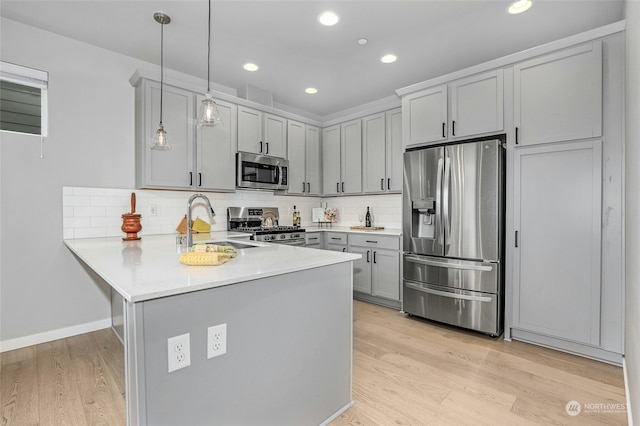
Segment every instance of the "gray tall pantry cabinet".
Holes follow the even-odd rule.
[[[321,195],[321,163],[320,128],[292,120],[288,120],[287,127],[287,157],[289,161],[289,185],[288,194],[311,195]]]
[[[322,140],[323,162],[323,193],[327,196],[346,194],[357,194],[362,192],[362,119],[358,119],[323,129]]]
[[[513,230],[512,321],[510,332],[512,338],[538,343],[620,364],[623,351],[623,331],[622,178],[623,174],[622,137],[622,36],[618,35],[575,46],[515,64],[513,70],[514,128],[512,151],[513,213]]]

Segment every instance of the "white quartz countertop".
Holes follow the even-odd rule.
[[[343,232],[350,233],[373,234],[381,235],[398,236],[402,236],[402,229],[393,229],[371,230],[365,230],[351,229],[350,226],[334,226],[319,228],[314,225],[310,225],[305,227],[306,233],[321,232]]]
[[[355,260],[360,258],[360,255],[292,246],[244,241],[240,242],[259,246],[254,248],[239,249],[236,257],[219,266],[189,266],[179,263],[179,250],[176,244],[177,234],[144,236],[138,241],[124,241],[118,237],[63,240],[66,246],[129,302],[136,302],[216,287]],[[199,234],[193,240],[199,242],[231,239],[243,235],[238,233],[212,232],[210,236]]]

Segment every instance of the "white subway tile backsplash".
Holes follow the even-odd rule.
[[[122,222],[121,215],[130,211],[130,196],[133,191],[136,195],[136,212],[141,214],[142,231],[138,235],[146,235],[174,233],[177,226],[186,213],[187,200],[194,193],[182,191],[168,191],[107,188],[63,187],[63,235],[67,238],[111,237],[124,235],[120,228]],[[219,231],[226,230],[226,209],[231,206],[249,207],[256,206],[279,207],[282,225],[290,225],[292,221],[291,212],[294,204],[301,213],[303,227],[311,228],[318,225],[311,222],[311,209],[318,207],[323,203],[338,210],[338,226],[346,226],[359,225],[358,216],[365,213],[367,205],[371,208],[375,225],[395,229],[401,229],[402,196],[398,194],[344,197],[318,198],[275,195],[269,192],[247,191],[238,191],[234,193],[206,193],[217,215],[210,219],[205,204],[198,200],[193,204],[192,215],[211,223],[212,230]],[[149,205],[157,206],[156,216],[149,216]]]

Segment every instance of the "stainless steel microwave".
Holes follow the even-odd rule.
[[[239,188],[260,189],[277,190],[284,190],[288,189],[288,160],[281,158],[244,152],[238,152],[236,156],[236,169],[237,175],[236,186]]]

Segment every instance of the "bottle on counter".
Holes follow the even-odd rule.
[[[371,216],[370,209],[368,206],[367,209],[365,216],[365,227],[372,227],[372,221]]]
[[[297,210],[295,205],[293,206],[293,210],[292,225],[295,226],[299,226],[299,213]]]

